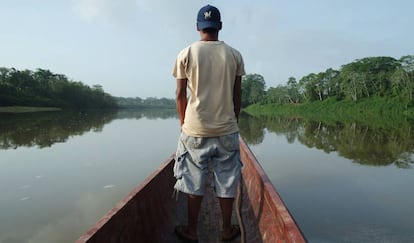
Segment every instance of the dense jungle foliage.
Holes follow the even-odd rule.
[[[354,114],[360,112],[388,113],[393,112],[397,114],[414,115],[412,110],[414,106],[413,96],[414,92],[414,55],[407,55],[397,59],[390,57],[367,57],[341,66],[340,71],[329,68],[323,72],[309,74],[297,80],[291,76],[286,84],[266,89],[266,85],[263,76],[256,74],[250,74],[243,77],[242,86],[242,107],[249,107],[245,110],[250,113],[271,113],[295,111],[312,113],[319,112],[331,112],[339,114],[338,111]]]
[[[390,57],[366,57],[344,65],[338,71],[331,68],[319,73],[311,73],[297,80],[293,77],[288,78],[286,84],[267,88],[263,76],[256,74],[249,74],[243,77],[242,84],[242,106],[249,114],[287,112],[314,113],[336,113],[340,110],[342,115],[368,112],[385,114],[392,113],[414,116],[414,55],[407,55],[397,59]],[[82,83],[69,80],[65,75],[53,73],[49,70],[39,69],[35,71],[0,68],[0,106],[23,106],[73,108],[149,108],[153,107],[164,108],[175,108],[175,99],[159,98],[150,97],[145,99],[137,98],[114,97],[104,91],[101,85],[94,85],[90,87]]]
[[[38,69],[36,71],[26,70],[21,71],[13,68],[0,68],[0,106],[23,106],[73,108],[113,108],[117,107],[115,99],[104,91],[100,85],[96,85],[90,87],[80,82],[71,81],[64,74],[55,74],[48,70]]]
[[[104,92],[102,85],[94,85],[90,87],[80,82],[76,82],[69,79],[64,74],[56,74],[48,70],[38,69],[36,71],[26,70],[19,70],[0,67],[0,107],[20,106],[29,107],[53,107],[64,108],[87,109],[116,108],[148,108],[152,107],[163,108],[175,108],[175,99],[157,98],[151,97],[144,99],[138,97],[132,98],[116,97]]]

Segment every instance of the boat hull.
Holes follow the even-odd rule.
[[[186,223],[187,200],[185,195],[181,194],[177,197],[173,196],[173,187],[175,180],[173,173],[174,156],[172,155],[155,171],[103,217],[82,236],[75,242],[79,243],[110,242],[180,242],[174,233],[175,225]],[[240,138],[241,159],[243,163],[242,178],[236,200],[233,221],[241,226],[242,235],[233,242],[278,242],[295,243],[306,242],[305,238],[264,171],[244,141]],[[207,186],[206,194],[203,201],[199,219],[199,242],[220,242],[220,225],[221,216],[218,201],[211,186]]]
[[[240,138],[240,143],[241,159],[243,163],[243,168],[242,179],[240,185],[241,189],[239,191],[241,199],[241,207],[239,207],[242,215],[241,222],[246,230],[245,242],[281,242],[292,243],[307,242],[294,219],[283,202],[273,185],[253,154],[250,149],[244,141]]]

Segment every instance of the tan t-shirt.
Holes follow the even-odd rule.
[[[230,134],[238,131],[237,120],[234,112],[233,95],[234,84],[236,76],[241,76],[245,74],[243,59],[241,55],[238,51],[221,41],[198,41],[184,49],[178,54],[173,70],[173,76],[177,79],[188,79],[187,85],[190,95],[186,110],[184,123],[182,127],[183,132],[189,136],[204,137],[212,137]]]

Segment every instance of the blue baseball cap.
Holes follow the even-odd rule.
[[[210,28],[219,30],[220,29],[222,24],[221,20],[221,16],[219,10],[215,7],[210,5],[206,5],[199,10],[197,18],[197,26],[199,30],[202,30]]]

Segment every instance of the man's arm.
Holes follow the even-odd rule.
[[[178,114],[180,121],[181,127],[184,123],[185,113],[187,105],[187,79],[177,79],[176,96],[176,106]]]
[[[234,111],[237,121],[238,121],[241,108],[241,97],[242,93],[241,88],[241,76],[236,76],[235,81],[233,93],[233,95]]]

